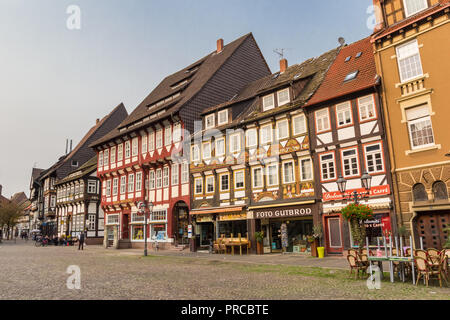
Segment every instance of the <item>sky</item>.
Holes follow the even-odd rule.
[[[368,26],[370,0],[325,0],[321,1],[297,0],[120,0],[0,0],[0,183],[3,187],[3,196],[9,197],[14,193],[24,191],[28,196],[32,167],[48,168],[64,154],[66,139],[72,139],[74,147],[92,126],[122,101],[130,113],[151,92],[162,79],[215,50],[217,39],[222,38],[226,44],[245,34],[252,32],[272,72],[279,71],[279,57],[273,50],[282,48],[290,65],[301,62],[338,46],[338,38],[343,36],[348,44],[370,35],[372,30]],[[79,10],[79,16],[72,9],[74,4]]]

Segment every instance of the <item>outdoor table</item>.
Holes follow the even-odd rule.
[[[368,256],[368,260],[370,264],[373,262],[377,262],[381,272],[381,277],[384,278],[383,270],[383,266],[382,262],[384,261],[388,261],[388,258],[384,257],[385,256],[381,257],[373,256]]]
[[[412,269],[412,271],[413,285],[415,281],[414,270],[414,259],[410,257],[401,257],[391,256],[393,257],[389,257],[389,261],[394,261],[402,263],[401,276],[404,283],[405,281],[405,276],[404,267],[404,263],[411,263]]]

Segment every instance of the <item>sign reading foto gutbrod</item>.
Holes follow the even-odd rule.
[[[282,208],[284,207],[272,208],[262,208],[253,210],[255,219],[272,218],[294,217],[301,216],[309,216],[313,214],[313,206],[297,206],[293,207],[288,207]]]

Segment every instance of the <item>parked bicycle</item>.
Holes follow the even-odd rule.
[[[35,245],[36,247],[43,246],[43,247],[48,245],[48,239],[44,237],[37,237],[35,241]]]

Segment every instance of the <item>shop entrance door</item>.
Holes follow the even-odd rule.
[[[127,240],[129,239],[129,222],[128,218],[129,216],[128,214],[124,214],[123,216],[122,227],[122,239]]]
[[[211,222],[207,222],[209,223],[203,223],[199,224],[200,228],[201,228],[200,233],[200,246],[204,246],[203,247],[211,245],[210,244],[210,240],[211,242],[214,238],[214,224]]]
[[[419,215],[416,219],[416,230],[419,237],[422,237],[424,249],[433,248],[440,250],[442,249],[448,238],[448,233],[445,229],[450,226],[450,211],[438,211],[436,212],[429,212]]]
[[[270,223],[271,241],[270,245],[271,247],[271,252],[274,253],[280,253],[282,252],[281,231],[281,226],[282,222],[280,221],[276,221],[278,222],[272,222]]]
[[[326,233],[325,231],[327,252],[330,253],[342,253],[343,249],[341,226],[340,217],[325,217],[325,223]]]

